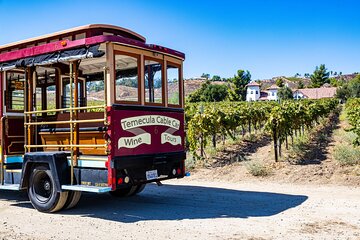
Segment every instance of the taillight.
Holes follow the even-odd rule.
[[[123,182],[123,178],[119,178],[117,181],[118,185],[121,185]]]

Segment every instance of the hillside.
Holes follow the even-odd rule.
[[[292,89],[297,89],[299,85],[299,81],[301,80],[305,87],[309,86],[311,82],[309,78],[296,78],[292,77],[278,76],[271,79],[260,80],[262,90],[265,90],[276,83],[276,80],[280,78],[283,79],[284,83]],[[184,79],[184,88],[185,96],[187,96],[201,87],[201,85],[206,81],[203,79],[194,78],[196,79]],[[130,87],[124,86],[123,87],[117,86],[116,90],[121,97],[135,96],[136,92],[137,92],[137,88]],[[171,98],[179,91],[178,88],[177,83],[170,83],[168,89],[169,87],[169,98]],[[99,92],[90,92],[89,95],[90,99],[97,100],[101,100],[103,95],[102,91]],[[357,74],[346,74],[339,76],[335,76],[336,79],[342,79],[348,81],[354,78]],[[212,81],[211,84],[228,84],[227,82],[219,81]],[[155,98],[160,97],[160,93],[159,89],[155,89]]]

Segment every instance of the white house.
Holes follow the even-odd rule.
[[[247,90],[246,101],[250,102],[251,101],[258,101],[260,97],[260,84],[254,81],[247,84]]]
[[[268,93],[268,97],[267,97],[269,101],[272,100],[277,101],[278,99],[278,91],[279,87],[276,85],[272,85],[271,87],[267,89]]]

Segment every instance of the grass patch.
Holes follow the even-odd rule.
[[[246,167],[249,173],[254,176],[262,176],[260,177],[268,176],[270,173],[270,169],[263,164],[264,163],[257,162],[247,163]]]
[[[192,156],[187,156],[187,158],[185,160],[185,168],[188,170],[194,169],[196,166],[196,162],[193,156],[191,155]]]
[[[343,166],[351,166],[355,165],[360,164],[360,150],[359,148],[355,148],[349,145],[339,145],[341,146],[336,146],[334,150],[334,159],[339,162],[340,165]]]
[[[343,131],[342,136],[343,140],[348,143],[351,144],[354,142],[357,136],[356,133],[355,133],[351,131]]]
[[[310,140],[308,136],[308,134],[300,136],[294,139],[294,143],[290,151],[290,154],[295,157],[296,156],[302,156],[307,151]]]

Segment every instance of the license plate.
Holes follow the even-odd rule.
[[[158,178],[158,174],[157,170],[149,170],[151,171],[146,171],[146,179],[149,180],[157,179]]]

